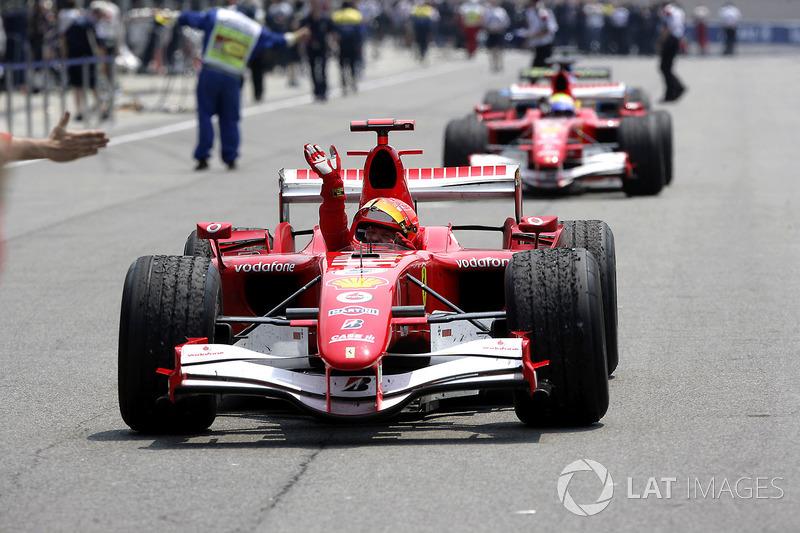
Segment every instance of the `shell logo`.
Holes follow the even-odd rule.
[[[388,284],[386,279],[375,277],[349,277],[332,280],[326,284],[340,290],[361,289],[369,289]]]

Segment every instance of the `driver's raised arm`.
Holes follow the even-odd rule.
[[[343,181],[340,174],[341,161],[335,146],[330,147],[331,159],[328,159],[321,146],[309,143],[305,145],[305,158],[309,165],[323,181],[321,192],[322,202],[319,209],[320,227],[327,249],[332,251],[341,250],[349,245],[349,233],[345,208],[345,195]]]

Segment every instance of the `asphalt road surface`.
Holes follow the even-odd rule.
[[[143,254],[181,254],[185,238],[199,221],[230,221],[236,225],[274,227],[277,222],[277,172],[281,167],[304,168],[303,143],[336,144],[340,152],[372,147],[374,134],[349,133],[349,120],[392,117],[417,120],[417,132],[391,135],[397,148],[424,148],[423,156],[408,156],[407,165],[439,166],[444,128],[449,119],[466,114],[488,89],[510,84],[528,56],[509,56],[505,74],[489,75],[486,59],[441,61],[364,83],[358,97],[334,98],[323,106],[302,99],[250,108],[243,122],[243,154],[238,171],[227,172],[216,158],[207,173],[191,172],[195,134],[190,116],[175,117],[173,129],[113,134],[114,143],[99,156],[66,165],[39,162],[12,168],[4,190],[4,244],[0,285],[0,531],[529,531],[540,530],[643,531],[791,531],[800,523],[800,394],[796,385],[800,370],[800,182],[797,178],[797,54],[679,59],[676,70],[690,88],[684,99],[671,107],[675,133],[675,179],[659,197],[630,199],[614,190],[569,197],[526,197],[525,213],[607,221],[615,233],[618,268],[620,365],[610,383],[611,405],[601,423],[582,429],[535,430],[522,426],[508,405],[456,405],[427,417],[352,427],[323,424],[276,403],[228,402],[208,433],[186,437],[146,437],[130,431],[119,417],[116,393],[116,351],[122,283],[129,264]],[[454,222],[500,224],[514,207],[500,201],[475,204],[421,204],[418,215],[424,224]],[[600,59],[586,63],[612,66],[615,78],[645,88],[656,102],[662,90],[655,59]],[[604,485],[595,472],[579,470],[570,481],[561,472],[580,459],[611,476],[614,497],[594,516],[576,516],[560,501],[559,492],[593,512]],[[317,215],[297,209],[294,226],[309,227]],[[360,167],[363,158],[344,156],[345,167]]]

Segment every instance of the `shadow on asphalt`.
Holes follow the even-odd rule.
[[[127,429],[111,430],[89,435],[88,440],[97,442],[138,441],[149,450],[206,448],[213,449],[274,447],[291,448],[325,448],[396,445],[484,444],[488,442],[517,443],[537,443],[544,434],[577,433],[597,430],[603,427],[601,422],[588,427],[548,428],[528,428],[518,421],[508,398],[500,395],[486,400],[454,400],[444,403],[436,410],[427,414],[413,413],[402,413],[386,421],[357,424],[348,423],[338,424],[324,422],[303,413],[286,402],[255,398],[228,398],[222,402],[215,422],[209,431],[190,435],[146,435]]]

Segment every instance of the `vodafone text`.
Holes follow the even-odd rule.
[[[236,273],[243,272],[293,272],[295,267],[295,263],[275,262],[261,262],[252,264],[248,263],[233,266]]]

